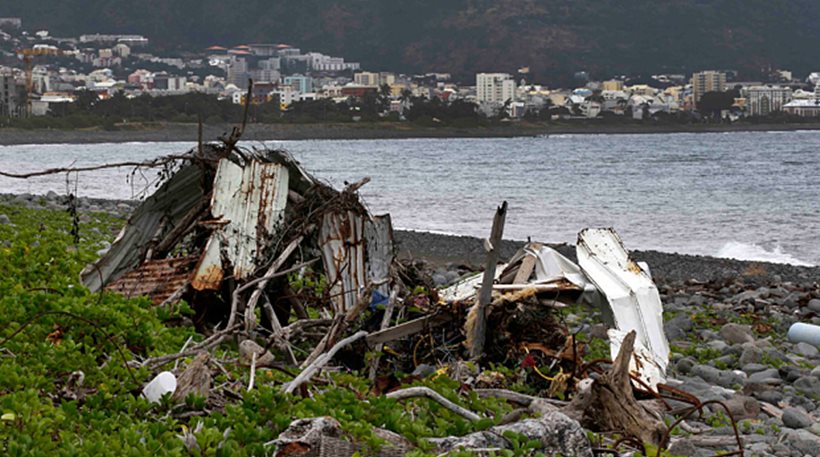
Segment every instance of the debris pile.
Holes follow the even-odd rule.
[[[247,390],[254,389],[256,369],[273,368],[291,373],[292,379],[280,386],[281,393],[307,396],[318,375],[334,366],[366,373],[373,384],[373,393],[398,400],[425,397],[472,422],[483,418],[426,387],[403,387],[409,378],[445,373],[479,396],[499,397],[522,408],[502,424],[468,436],[431,439],[430,444],[443,452],[465,447],[488,452],[510,446],[503,436],[511,431],[539,443],[540,450],[565,455],[593,455],[593,447],[582,429],[618,434],[642,449],[645,442],[663,449],[669,442],[670,428],[664,423],[664,411],[671,409],[664,397],[690,404],[687,415],[705,406],[699,400],[667,385],[669,346],[664,332],[661,299],[646,265],[634,262],[613,229],[587,229],[578,234],[577,264],[544,244],[529,242],[504,264],[498,254],[506,215],[506,202],[497,211],[490,237],[484,243],[488,258],[484,270],[437,291],[415,264],[396,260],[390,215],[372,215],[357,195],[368,177],[337,190],[311,175],[284,150],[242,150],[232,142],[205,145],[164,164],[164,183],[138,206],[109,250],[82,272],[82,281],[91,291],[110,290],[129,296],[147,295],[155,305],[171,307],[183,300],[195,310],[194,324],[207,339],[173,354],[141,360],[140,365],[160,374],[144,388],[144,397],[159,402],[164,392],[179,403],[191,394],[219,403],[232,395],[212,386],[211,371],[221,363],[208,353],[224,341],[237,344],[240,364],[251,368]],[[318,448],[329,447],[350,456],[359,448],[346,442],[333,417],[297,420],[273,445],[281,455],[327,455]],[[608,330],[610,357],[585,363],[586,345],[570,332],[559,310],[579,303],[600,310]],[[523,395],[510,390],[504,375],[489,369],[494,364],[533,371],[525,380],[539,386],[540,396]],[[413,447],[404,439],[381,430],[393,451]],[[162,372],[167,363],[193,357],[187,367]],[[400,380],[396,373],[414,373]],[[625,441],[611,441],[614,449]]]

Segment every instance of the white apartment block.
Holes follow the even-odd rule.
[[[515,100],[516,90],[516,84],[511,74],[501,73],[479,73],[476,77],[476,89],[477,99],[479,103],[503,104],[508,100]]]
[[[754,86],[743,89],[743,94],[746,99],[746,104],[749,114],[755,116],[765,116],[773,112],[782,111],[784,106],[792,100],[792,91],[790,88],[777,86]]]

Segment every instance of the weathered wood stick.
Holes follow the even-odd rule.
[[[314,374],[330,362],[337,352],[344,347],[349,345],[358,340],[367,336],[368,332],[364,331],[360,331],[342,340],[337,343],[327,352],[318,357],[315,361],[308,366],[292,381],[283,385],[281,391],[283,393],[291,394],[301,385],[310,380]]]
[[[257,303],[269,281],[282,266],[301,243],[304,237],[300,236],[290,242],[290,243],[268,269],[263,278],[257,285],[248,301],[245,311],[245,331],[249,332],[256,327],[255,308]],[[277,319],[271,319],[272,333],[278,337],[282,335],[282,328]],[[235,317],[232,314],[231,318]]]
[[[481,420],[481,416],[458,405],[447,399],[428,387],[411,387],[391,392],[385,395],[388,398],[399,400],[421,397],[427,398],[437,402],[448,410],[465,418],[472,421],[476,421]]]
[[[505,200],[496,212],[490,236],[485,269],[477,303],[474,306],[474,320],[468,330],[467,341],[469,345],[469,352],[472,359],[478,359],[483,356],[486,337],[486,319],[487,307],[492,303],[492,293],[496,270],[504,227],[507,209],[507,203]]]
[[[389,297],[387,306],[384,312],[383,318],[380,327],[380,331],[386,329],[390,324],[395,306],[398,293],[398,289],[394,287]],[[370,362],[368,379],[372,382],[376,377],[379,363],[384,345],[384,343],[377,343],[375,350],[376,354]]]

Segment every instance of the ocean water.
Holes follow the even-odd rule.
[[[361,191],[372,212],[391,212],[395,227],[487,237],[495,209],[504,199],[510,203],[504,237],[574,243],[578,232],[585,227],[616,227],[629,249],[646,249],[806,265],[820,265],[820,131],[677,134],[592,135],[555,135],[540,138],[268,141],[264,145],[288,150],[314,174],[338,187],[368,175],[372,180]],[[187,150],[195,144],[181,143],[145,143],[0,146],[0,170],[21,172],[74,164],[79,166],[127,160],[142,160]],[[120,169],[19,180],[0,177],[0,192],[13,193],[63,193],[76,185],[80,196],[125,199],[153,189],[157,171]],[[263,146],[262,142],[246,142],[244,146]]]

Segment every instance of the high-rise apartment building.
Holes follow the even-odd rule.
[[[693,74],[691,82],[693,90],[693,94],[695,107],[705,93],[710,92],[722,92],[726,90],[726,73],[715,71],[704,71]]]
[[[516,84],[512,75],[503,73],[479,73],[476,77],[476,84],[477,100],[481,103],[487,103],[502,104],[509,100],[514,101],[516,93]]]

